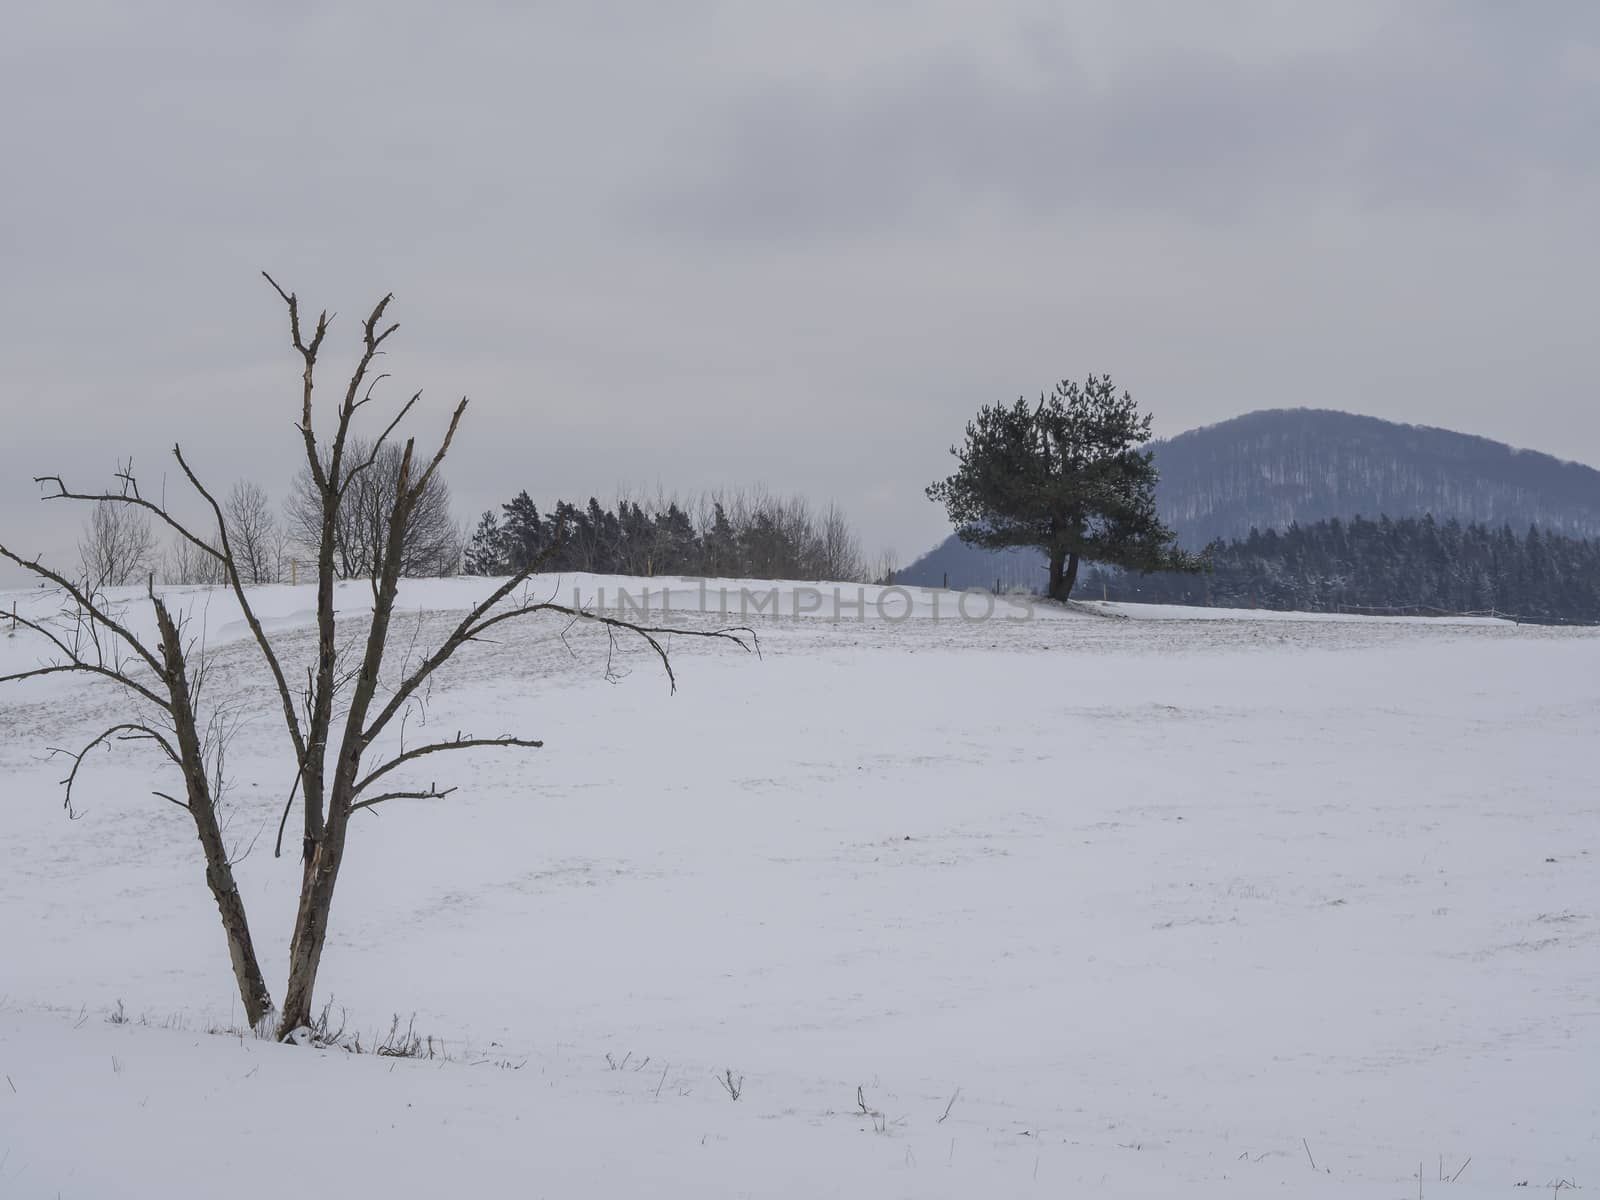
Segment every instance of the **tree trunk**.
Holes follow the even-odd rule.
[[[1069,598],[1076,582],[1080,562],[1079,555],[1062,550],[1051,550],[1049,561],[1049,574],[1048,597],[1053,600],[1064,602]]]
[[[403,562],[403,532],[413,504],[406,491],[410,481],[412,446],[408,441],[401,464],[397,497],[392,508],[382,564],[375,563],[373,611],[364,655],[344,721],[344,731],[327,798],[326,821],[318,837],[308,837],[301,896],[290,951],[290,971],[281,1026],[283,1036],[312,1021],[312,1002],[350,816],[356,795],[361,757],[367,745],[364,725],[376,691]]]
[[[245,911],[220,833],[213,815],[209,820],[209,830],[201,828],[201,838],[207,858],[206,879],[218,908],[227,939],[231,961],[248,1021],[252,1028],[258,1028],[273,1011],[272,1000],[256,957]],[[202,827],[202,821],[197,816],[195,825]]]
[[[348,816],[334,807],[321,835],[311,846],[311,855],[304,865],[303,882],[290,951],[289,974],[280,1031],[284,1036],[312,1022],[312,1002],[327,930],[332,901],[344,850]]]
[[[165,606],[158,600],[155,604],[173,720],[185,783],[187,804],[206,858],[206,880],[219,910],[240,995],[249,1024],[255,1029],[274,1011],[270,994],[257,959],[243,903],[239,893],[217,816],[195,718],[180,634]]]

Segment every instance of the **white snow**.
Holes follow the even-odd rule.
[[[148,794],[172,779],[140,746],[96,751],[79,780],[77,822],[61,813],[57,747],[85,742],[117,711],[106,688],[59,677],[0,688],[0,1197],[539,1196],[1416,1196],[1461,1197],[1593,1182],[1600,1157],[1600,906],[1593,771],[1600,641],[1590,633],[1467,623],[1114,609],[1124,621],[1038,605],[1031,619],[952,620],[917,588],[909,620],[833,615],[789,583],[778,618],[754,616],[763,654],[676,638],[677,695],[636,647],[607,682],[605,641],[553,618],[474,647],[438,681],[426,711],[427,732],[541,736],[543,751],[458,756],[412,776],[461,786],[444,802],[388,804],[355,823],[320,985],[369,1041],[397,1012],[443,1042],[453,1061],[392,1060],[207,1033],[242,1021],[188,817]],[[232,839],[255,848],[238,869],[269,978],[280,993],[299,862],[270,852],[293,766],[257,657],[225,592],[189,591],[226,693],[250,714],[230,753]],[[407,585],[402,639],[435,640],[487,586],[467,579]],[[293,661],[310,656],[310,589],[262,588],[257,605]],[[661,587],[661,581],[569,578],[538,583],[559,601]],[[704,618],[696,582],[676,581],[671,619],[718,624],[716,583]],[[34,643],[0,625],[0,673],[35,662]],[[3,610],[45,611],[40,592],[0,595]],[[712,1077],[729,1067],[746,1081],[736,1104]],[[365,588],[347,585],[340,602],[358,614]]]

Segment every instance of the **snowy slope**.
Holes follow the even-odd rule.
[[[755,617],[763,655],[679,641],[677,695],[645,657],[629,651],[608,683],[602,642],[552,621],[473,648],[433,691],[428,729],[542,736],[544,751],[463,758],[425,774],[462,785],[446,802],[388,806],[355,826],[321,983],[359,1030],[381,1032],[397,1010],[443,1040],[454,1062],[407,1062],[279,1047],[205,1032],[237,1022],[224,950],[184,814],[148,796],[165,777],[136,747],[97,753],[80,781],[81,820],[64,819],[52,747],[90,737],[113,711],[105,691],[58,679],[2,689],[0,895],[0,1196],[194,1196],[305,1194],[633,1196],[1415,1195],[1480,1196],[1595,1176],[1600,1048],[1600,898],[1592,767],[1600,642],[1583,631],[1353,619],[1112,620],[1040,607],[1032,619],[934,620],[925,595],[911,620]],[[252,651],[224,594],[194,593],[228,690],[251,714],[229,758],[241,880],[270,977],[280,989],[298,870],[269,846],[292,770]],[[451,580],[415,585],[404,635],[426,645],[485,585]],[[293,658],[309,655],[309,591],[277,588],[259,603]],[[27,662],[26,638],[0,638],[0,667]],[[746,1079],[737,1104],[712,1079],[728,1066]],[[698,606],[697,584],[674,584],[675,613]],[[570,578],[581,590],[660,583]],[[134,1024],[106,1023],[119,999]]]

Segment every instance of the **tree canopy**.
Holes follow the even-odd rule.
[[[1110,375],[1088,377],[1082,385],[1068,379],[1032,403],[1021,397],[1013,404],[986,405],[967,426],[964,444],[950,448],[958,463],[957,471],[927,488],[928,498],[944,504],[961,541],[989,549],[1029,546],[1042,550],[1048,558],[1047,596],[1064,601],[1070,596],[1082,560],[1105,563],[1140,572],[1204,570],[1204,559],[1178,549],[1175,533],[1161,522],[1155,504],[1156,471],[1150,451],[1141,448],[1151,439],[1152,416],[1141,413],[1128,391],[1118,393]]]

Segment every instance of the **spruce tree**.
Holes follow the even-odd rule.
[[[464,571],[466,575],[485,576],[496,576],[506,573],[507,568],[503,547],[503,532],[495,515],[490,511],[485,511],[482,515],[466,547],[464,558]]]

